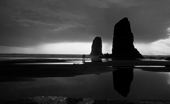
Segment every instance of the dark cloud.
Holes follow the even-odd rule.
[[[135,42],[151,42],[159,39],[168,37],[167,34],[167,29],[170,25],[169,20],[170,15],[169,14],[170,9],[169,5],[170,1],[164,0],[159,1],[151,0],[135,1],[137,0],[17,0],[13,1],[9,0],[1,0],[0,3],[0,45],[4,45],[25,46],[33,46],[39,44],[45,43],[49,43],[75,41],[79,42],[83,41],[91,41],[96,36],[101,36],[105,42],[106,41],[111,42],[114,27],[115,23],[119,21],[123,17],[127,16],[131,22],[131,26],[135,37]]]

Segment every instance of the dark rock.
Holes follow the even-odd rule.
[[[131,32],[130,21],[129,23],[128,18],[124,17],[126,18],[124,18],[117,23],[114,27],[114,32],[113,43],[112,54],[112,58],[119,59],[128,59],[143,58],[143,57],[139,52],[134,46],[133,44],[134,40],[133,33]]]
[[[91,51],[90,55],[94,56],[98,56],[102,55],[102,41],[101,37],[95,37],[95,39],[94,39],[92,44]]]

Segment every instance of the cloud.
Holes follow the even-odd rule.
[[[75,23],[72,23],[68,24],[62,24],[56,28],[50,31],[61,31],[65,30],[69,28],[82,27],[86,27],[82,24]]]
[[[107,2],[108,1],[100,0],[86,0],[87,3],[91,6],[102,8],[109,8],[109,6]]]
[[[36,53],[36,52],[33,48],[29,47],[18,47],[4,46],[0,46],[1,51],[0,52],[1,53]]]
[[[57,27],[60,25],[52,23],[47,23],[39,20],[35,21],[30,19],[24,19],[26,20],[22,19],[13,19],[16,20],[18,22],[20,22],[22,24],[26,24],[30,23],[38,25],[44,25],[48,26]]]
[[[163,39],[158,40],[150,43],[135,43],[135,47],[144,55],[169,55],[170,53],[170,36],[169,38]]]
[[[153,48],[155,51],[155,53],[156,51],[158,55],[158,53],[164,55],[169,55],[170,51],[170,37],[166,39],[161,39],[157,41],[153,42],[152,41]]]
[[[107,43],[112,43],[113,32],[114,26],[119,20],[126,16],[128,17],[131,23],[131,27],[136,43],[144,43],[146,44],[154,42],[158,40],[167,38],[169,33],[168,29],[170,25],[169,12],[170,8],[169,5],[170,1],[164,0],[159,1],[151,0],[89,0],[12,0],[1,0],[0,3],[0,28],[1,26],[0,33],[1,31],[0,40],[0,45],[13,45],[20,46],[22,45],[31,46],[39,44],[67,42],[91,42],[94,37],[99,36]]]
[[[115,6],[126,8],[129,7],[138,6],[139,4],[138,3],[133,1],[134,0],[86,0],[87,3],[91,6],[101,8],[109,8],[114,5]]]
[[[67,28],[71,27],[74,25],[74,27],[79,25],[75,25],[76,24],[82,24],[77,22],[81,21],[86,18],[85,16],[76,14],[66,11],[62,10],[58,4],[59,3],[64,3],[60,0],[48,0],[50,1],[44,0],[40,1],[34,0],[35,1],[29,0],[17,0],[19,1],[14,1],[11,3],[10,4],[12,5],[8,5],[3,7],[2,8],[0,12],[4,15],[9,17],[18,22],[25,25],[30,23],[34,24],[50,26],[61,28],[63,29],[64,28],[63,26],[64,24],[65,28],[67,23]],[[57,6],[55,8],[50,6],[53,4],[56,4],[53,6]],[[72,26],[68,26],[68,24],[72,24]],[[8,0],[7,3],[9,3]],[[49,5],[46,5],[47,4]]]

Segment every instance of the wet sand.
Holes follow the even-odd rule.
[[[70,98],[66,97],[50,96],[40,96],[38,97],[30,98],[26,99],[22,99],[14,101],[0,102],[2,104],[169,104],[170,102],[170,100],[161,99],[149,100],[114,100],[104,99],[100,99],[84,98]]]
[[[149,66],[142,67],[138,67],[138,68],[146,71],[159,72],[170,72],[170,71],[169,67],[161,67],[164,66],[169,65],[169,61],[148,61],[142,62],[138,60],[120,60],[105,62],[84,62],[83,59],[54,59],[18,59],[16,60],[9,60],[1,61],[0,64],[1,69],[0,71],[1,79],[0,77],[0,82],[14,82],[14,83],[18,81],[32,81],[36,80],[33,78],[38,78],[59,77],[72,77],[84,75],[95,74],[97,75],[100,74],[114,71],[121,67],[125,69],[133,66],[134,65],[155,65],[159,67],[147,67]],[[75,102],[80,103],[88,101],[92,101],[92,104],[108,104],[112,103],[117,104],[117,103],[126,104],[130,103],[135,104],[151,104],[158,103],[162,104],[169,103],[169,100],[164,100],[160,99],[156,100],[134,100],[112,100],[104,99],[100,100],[88,97],[90,98],[86,98],[68,97],[68,102]],[[37,104],[42,101],[48,101],[52,103],[57,102],[55,101],[60,99],[59,98],[55,96],[56,97],[37,97],[36,99],[40,98],[39,99],[39,101],[35,100],[35,98],[22,100],[15,100],[14,102],[10,102],[12,103],[21,104],[18,102],[31,102]],[[156,64],[153,63],[155,62]]]

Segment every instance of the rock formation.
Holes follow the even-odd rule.
[[[117,23],[114,27],[114,32],[113,43],[112,54],[112,58],[119,59],[128,59],[143,58],[143,57],[134,46],[133,43],[134,39],[133,34],[131,31],[130,22],[129,23],[128,18],[124,17],[126,18],[124,18]]]
[[[102,55],[102,41],[101,37],[95,37],[95,39],[94,39],[92,44],[91,51],[90,55],[94,56],[98,56]]]
[[[143,57],[134,46],[133,44],[134,40],[133,33],[131,32],[130,21],[129,23],[128,18],[124,18],[121,20],[115,25],[114,30],[113,44],[112,53],[112,58],[115,59],[132,59],[143,58]],[[125,69],[121,68],[117,68],[118,70],[113,72],[113,75],[114,89],[122,95],[122,96],[127,97],[130,90],[130,88],[133,78],[133,67],[135,66],[131,66],[131,67]]]

